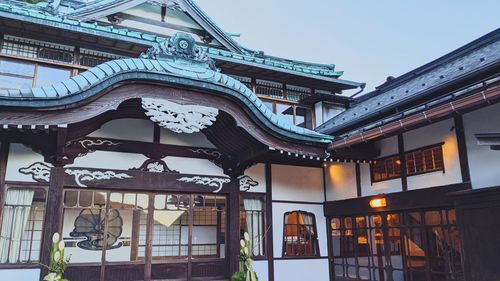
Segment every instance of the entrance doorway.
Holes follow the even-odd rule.
[[[66,252],[71,258],[68,274],[69,280],[98,280],[102,281],[143,280],[223,280],[227,278],[226,249],[227,226],[226,196],[221,194],[183,193],[156,193],[125,192],[98,190],[73,190],[69,189],[64,191],[64,209],[63,236],[66,246]]]
[[[330,223],[332,255],[330,261],[332,265],[334,280],[404,281],[434,281],[463,280],[462,253],[458,231],[456,225],[456,218],[454,209],[436,209],[432,210],[421,210],[398,212],[384,212],[366,215],[342,216],[331,218]]]

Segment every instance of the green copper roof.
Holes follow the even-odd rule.
[[[304,141],[319,143],[330,143],[333,137],[293,125],[275,114],[247,87],[235,79],[229,76],[196,64],[183,61],[168,60],[141,59],[119,59],[104,63],[65,81],[56,83],[50,86],[25,90],[0,90],[0,106],[27,107],[42,107],[65,106],[85,99],[97,94],[105,88],[124,80],[146,80],[206,89],[222,92],[241,101],[269,128],[288,137]]]
[[[133,31],[123,28],[115,28],[112,26],[107,26],[70,19],[60,15],[53,15],[41,9],[38,5],[25,4],[21,6],[0,3],[0,17],[10,18],[42,25],[46,25],[66,30],[122,40],[137,44],[149,46],[167,39],[167,38],[141,32]],[[343,71],[334,71],[334,65],[328,65],[300,62],[273,57],[256,53],[249,55],[245,55],[214,48],[204,47],[212,57],[228,57],[237,60],[243,64],[248,63],[256,63],[262,65],[274,67],[278,71],[282,69],[295,72],[319,76],[337,78],[343,74]]]

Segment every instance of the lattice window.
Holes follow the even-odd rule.
[[[283,247],[283,257],[306,256],[319,256],[319,249],[317,233],[316,222],[314,214],[302,211],[293,211],[285,213],[284,218]]]
[[[4,54],[29,58],[66,63],[73,63],[73,57],[74,47],[70,46],[35,40],[8,35],[4,35],[4,39],[0,53]]]
[[[311,95],[312,91],[310,88],[292,85],[286,85],[286,99],[290,101],[298,101],[310,95]]]
[[[246,77],[237,75],[229,75],[240,82],[250,89],[252,89],[252,79],[250,77]]]
[[[93,67],[105,62],[112,60],[121,58],[122,57],[114,54],[103,52],[87,49],[81,48],[80,51],[80,59],[79,64],[83,66]]]
[[[284,97],[283,84],[271,81],[270,81],[258,79],[256,81],[256,94],[267,96],[274,98],[276,98],[283,99]]]

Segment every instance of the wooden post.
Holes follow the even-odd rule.
[[[239,196],[239,180],[236,176],[232,176],[229,184],[230,186],[229,197],[228,226],[229,235],[228,240],[228,248],[229,250],[227,258],[228,260],[229,278],[235,272],[239,271],[239,258],[240,242],[239,244],[240,236],[240,216],[239,207],[240,203]]]
[[[9,150],[9,146],[10,144],[6,142],[2,142],[0,146],[0,225],[1,227],[2,214],[3,206],[5,199],[6,192],[5,181],[7,165]]]
[[[360,165],[359,163],[355,163],[355,167],[356,183],[357,193],[357,197],[362,197],[362,193],[361,178]]]
[[[41,256],[41,263],[48,265],[50,262],[50,251],[52,243],[52,237],[55,232],[61,234],[63,217],[63,189],[64,167],[53,167],[51,171],[49,189],[47,197],[47,202],[44,223],[44,227],[42,239]],[[41,280],[47,272],[47,268],[42,268]]]
[[[470,175],[470,171],[468,162],[468,158],[466,145],[465,132],[463,123],[463,119],[461,115],[455,115],[454,118],[454,123],[457,142],[459,159],[461,172],[462,182],[470,182],[471,180]]]
[[[272,205],[272,172],[271,170],[272,166],[270,163],[266,163],[265,166],[266,191],[266,225],[267,232],[266,239],[266,253],[268,261],[268,281],[274,281],[274,262],[273,239],[273,228]]]
[[[408,191],[407,176],[406,161],[403,134],[399,134],[397,138],[398,142],[398,149],[400,164],[402,191]]]

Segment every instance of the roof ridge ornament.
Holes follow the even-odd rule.
[[[195,40],[190,34],[180,32],[175,34],[167,40],[157,43],[151,47],[144,53],[140,54],[140,58],[160,60],[171,60],[177,63],[186,64],[197,64],[206,68],[209,68],[215,71],[219,71],[215,65],[215,62],[207,55],[206,49],[196,44]]]

